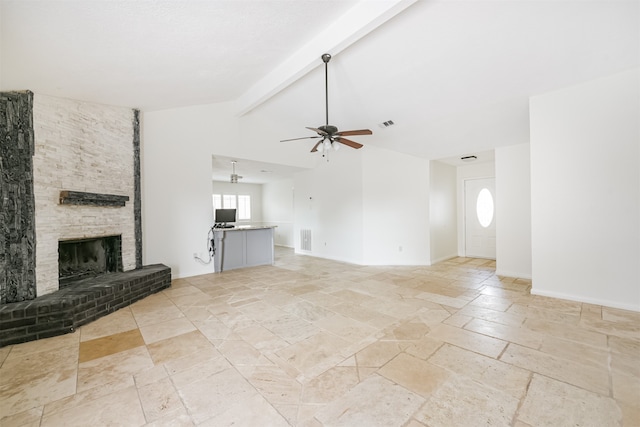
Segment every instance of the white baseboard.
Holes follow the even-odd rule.
[[[438,259],[432,259],[430,265],[449,260],[453,258],[455,258],[459,256],[458,254],[451,254],[453,255],[449,255],[437,258]]]
[[[536,295],[561,299],[578,302],[586,303],[631,311],[640,312],[640,305],[635,305],[622,303],[615,301],[611,301],[604,299],[592,298],[575,295],[566,294],[532,288],[531,293],[532,295]]]
[[[532,277],[531,273],[527,273],[517,272],[505,270],[496,270],[496,275],[501,276],[513,278],[518,278],[531,280],[533,278]]]

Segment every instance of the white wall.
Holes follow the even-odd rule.
[[[207,234],[213,222],[211,175],[211,155],[215,152],[234,155],[234,143],[237,139],[237,119],[229,114],[230,108],[222,104],[207,105],[144,113],[142,120],[141,156],[142,182],[143,244],[143,264],[162,263],[172,268],[172,277],[184,277],[213,272],[213,263],[202,265],[192,258],[195,252],[207,252]]]
[[[237,182],[233,184],[229,182],[217,181],[212,181],[212,188],[213,194],[240,195],[249,195],[251,198],[251,220],[238,221],[238,225],[247,224],[255,224],[260,225],[263,221],[263,188],[262,184],[253,184]]]
[[[458,213],[457,217],[458,231],[458,256],[465,256],[465,233],[464,212],[465,204],[464,200],[465,194],[465,180],[483,178],[490,178],[495,177],[495,161],[476,164],[470,164],[457,167],[457,199]],[[500,196],[496,193],[496,204],[497,204]]]
[[[533,288],[532,293],[640,311],[640,131],[640,68],[561,90],[530,98],[531,129],[532,253]]]
[[[531,279],[531,194],[530,171],[530,144],[520,144],[512,146],[495,148],[496,201],[496,273],[503,276],[525,278]]]
[[[457,203],[456,167],[437,161],[430,161],[430,198],[429,202],[430,210],[429,222],[430,232],[431,263],[439,262],[457,256],[457,238],[458,234],[457,221],[458,208]]]
[[[363,263],[370,265],[430,265],[429,226],[429,160],[371,146],[367,146],[358,153],[363,162],[362,176],[363,188],[363,242]]]
[[[311,255],[358,264],[362,263],[363,258],[362,247],[363,226],[362,189],[362,151],[344,148],[338,152],[331,153],[330,161],[325,161],[318,157],[318,166],[314,169],[296,174],[294,178],[294,235],[296,252],[301,253],[299,238],[301,229],[310,229],[312,233],[312,248]]]
[[[274,231],[274,241],[276,245],[294,248],[295,244],[293,229],[293,199],[294,195],[293,190],[293,179],[284,179],[279,181],[262,184],[263,203],[262,206],[262,219],[264,224],[278,226]]]

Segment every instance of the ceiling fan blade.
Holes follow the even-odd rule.
[[[307,137],[297,138],[281,140],[280,142],[286,142],[299,140],[308,139],[321,138],[321,136],[309,136],[311,137]]]
[[[363,145],[361,144],[339,136],[335,138],[335,141],[337,141],[341,143],[356,149],[363,147]]]
[[[328,136],[330,135],[326,132],[320,129],[311,127],[306,127],[306,128],[315,132],[322,136]]]
[[[372,135],[372,131],[368,129],[362,129],[360,130],[356,130],[340,131],[334,134],[334,135],[339,136],[345,136],[366,135]]]
[[[316,152],[318,147],[319,147],[319,145],[323,143],[323,140],[319,141],[311,150],[311,152]]]

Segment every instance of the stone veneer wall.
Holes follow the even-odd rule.
[[[134,190],[136,177],[134,171],[134,109],[108,106],[34,94],[33,117],[35,144],[35,153],[33,157],[36,233],[36,273],[37,295],[41,296],[58,290],[58,240],[122,234],[122,265],[125,271],[136,268],[136,240],[134,210]],[[124,207],[59,205],[60,192],[64,190],[129,196],[129,200]]]
[[[20,92],[0,93],[0,304],[29,300],[36,297],[35,276],[35,241],[34,200],[32,180],[33,174],[32,158],[34,150],[32,115],[33,93],[26,91]]]

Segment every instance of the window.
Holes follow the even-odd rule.
[[[213,194],[213,208],[215,212],[215,209],[222,209],[222,195],[218,194]]]
[[[237,209],[237,219],[240,221],[244,221],[251,220],[251,195],[243,195],[213,194],[212,197],[213,205],[213,209]]]
[[[223,202],[222,204],[224,209],[232,209],[236,208],[236,195],[223,195],[222,198],[223,198]]]
[[[249,195],[237,195],[238,206],[237,210],[238,220],[251,220],[251,201]]]
[[[476,204],[476,209],[477,217],[482,227],[487,228],[492,222],[494,214],[494,202],[491,193],[487,188],[484,188],[479,192]]]

